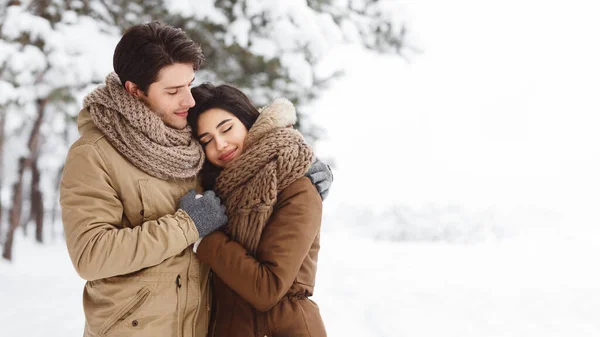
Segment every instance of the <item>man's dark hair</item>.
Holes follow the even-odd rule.
[[[204,83],[191,89],[191,93],[196,103],[194,107],[190,108],[188,114],[188,123],[191,127],[193,136],[198,138],[198,118],[204,112],[213,108],[218,108],[229,112],[239,119],[248,131],[258,118],[260,113],[245,94],[240,90],[232,86],[226,84],[215,86],[210,83]],[[205,160],[199,176],[203,189],[207,190],[214,189],[215,182],[222,169]]]
[[[188,37],[182,29],[154,21],[149,23],[136,25],[129,28],[122,37],[115,49],[113,60],[114,71],[119,77],[124,86],[126,81],[134,82],[146,95],[149,86],[158,80],[159,71],[166,66],[177,63],[192,64],[194,71],[199,69],[204,59],[200,46]]]

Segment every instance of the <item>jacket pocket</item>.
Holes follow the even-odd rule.
[[[138,291],[134,297],[119,310],[108,319],[102,326],[99,331],[99,336],[105,336],[111,332],[118,324],[122,322],[138,310],[152,293],[152,290],[148,286],[144,286]]]
[[[140,194],[142,205],[142,210],[139,212],[142,217],[142,222],[155,219],[155,212],[153,202],[153,195],[151,191],[150,185],[150,181],[147,179],[139,179],[138,182]]]

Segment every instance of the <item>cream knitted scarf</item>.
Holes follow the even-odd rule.
[[[173,179],[183,179],[193,177],[199,172],[204,160],[204,154],[200,145],[192,136],[190,127],[180,130],[173,129],[164,124],[159,116],[155,113],[141,101],[126,92],[116,74],[112,73],[107,76],[105,85],[100,86],[84,99],[84,108],[88,109],[94,123],[108,139],[113,146],[136,167],[150,175],[164,180]]]
[[[296,120],[296,113],[293,104],[285,99],[280,98],[262,110],[260,115],[249,131],[244,144],[244,152],[223,170],[216,181],[216,191],[221,197],[227,209],[228,223],[225,230],[232,238],[243,245],[251,254],[255,255],[262,232],[271,214],[279,192],[304,175],[311,165],[313,154],[300,133],[290,127]]]

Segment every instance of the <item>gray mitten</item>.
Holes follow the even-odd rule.
[[[196,190],[191,190],[179,200],[179,208],[183,210],[192,218],[201,238],[204,237],[227,223],[227,219],[225,206],[221,204],[219,197],[212,191],[207,191],[202,194],[197,194]]]
[[[333,180],[333,174],[329,166],[324,163],[317,158],[309,169],[306,175],[316,187],[321,197],[324,201],[329,192],[330,187]]]

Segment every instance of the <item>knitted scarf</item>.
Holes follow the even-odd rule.
[[[99,128],[113,146],[136,167],[148,174],[157,178],[165,180],[172,179],[183,179],[193,177],[199,172],[204,160],[204,154],[200,145],[192,136],[190,127],[180,130],[173,129],[164,124],[160,117],[148,107],[143,102],[126,92],[115,72],[107,75],[105,85],[101,85],[84,99],[84,108],[87,108],[95,125]]]
[[[311,165],[313,154],[300,133],[290,127],[296,122],[296,113],[293,104],[285,99],[279,98],[262,110],[260,115],[251,128],[244,143],[244,152],[230,163],[220,174],[216,181],[215,189],[222,199],[227,210],[228,223],[224,230],[230,237],[244,246],[251,254],[255,255],[262,232],[272,212],[278,193],[298,179],[305,175]]]

